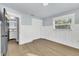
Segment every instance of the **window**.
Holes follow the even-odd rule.
[[[68,29],[66,30],[72,30],[72,26],[74,18],[74,14],[70,14],[68,15],[61,16],[59,17],[55,17],[53,20],[53,28],[56,29],[66,29],[64,30]]]

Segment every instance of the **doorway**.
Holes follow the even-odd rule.
[[[11,16],[11,19],[9,21],[9,40],[16,40],[17,43],[19,43],[19,18],[14,16]]]

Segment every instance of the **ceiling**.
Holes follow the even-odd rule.
[[[74,9],[79,8],[79,3],[50,3],[46,6],[42,6],[44,5],[41,3],[5,3],[2,5],[4,5],[11,8],[23,13],[29,14],[37,17],[42,18],[48,17],[52,15],[55,15],[62,12]]]

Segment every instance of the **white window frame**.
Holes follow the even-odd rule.
[[[55,18],[53,18],[53,28],[54,30],[72,30],[73,29],[73,26],[75,21],[74,20],[75,20],[75,13],[72,14],[68,14],[69,15],[59,16],[59,17],[55,17]],[[67,19],[70,18],[72,19],[70,24],[67,25],[70,25],[70,29],[56,29],[56,27],[55,26],[58,25],[58,24],[55,24],[55,21],[60,19]],[[66,25],[66,24],[61,24],[61,25]],[[59,24],[60,25],[60,24]]]

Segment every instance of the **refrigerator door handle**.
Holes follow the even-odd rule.
[[[9,35],[2,35],[2,37],[7,37]]]

